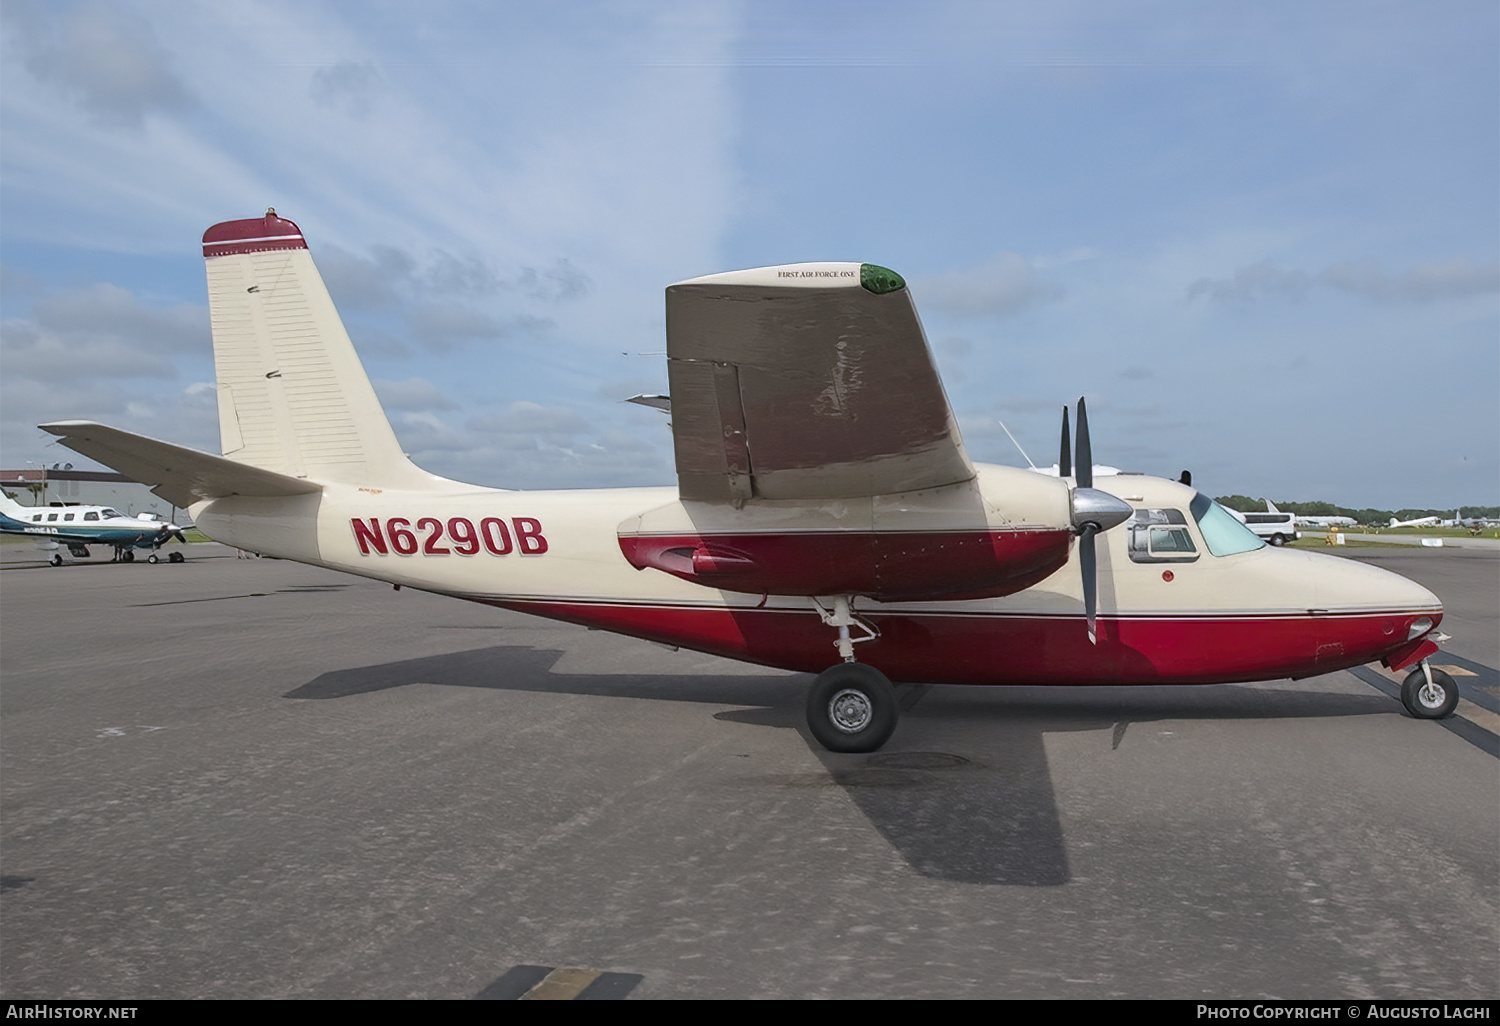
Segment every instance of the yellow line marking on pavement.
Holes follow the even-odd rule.
[[[1433,668],[1443,670],[1453,676],[1479,676],[1475,672],[1455,665],[1442,664],[1432,663]]]
[[[523,1000],[572,1000],[597,978],[602,974],[598,971],[582,968],[560,967],[555,969],[520,999]]]
[[[1460,699],[1456,714],[1500,737],[1500,715],[1465,699]]]

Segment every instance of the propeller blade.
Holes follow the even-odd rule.
[[[1079,551],[1088,638],[1091,644],[1097,644],[1096,622],[1097,602],[1097,573],[1095,537],[1099,529],[1094,523],[1086,523],[1080,531],[1079,540]]]
[[[1077,408],[1078,435],[1076,452],[1077,474],[1077,485],[1081,488],[1092,488],[1092,457],[1084,398],[1080,397]]]
[[[1068,409],[1065,405],[1062,410],[1062,418],[1061,441],[1059,459],[1059,475],[1064,478],[1072,476],[1072,459]]]

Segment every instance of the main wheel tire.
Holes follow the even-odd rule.
[[[849,753],[872,752],[878,750],[889,738],[897,725],[898,711],[896,695],[890,681],[875,667],[857,663],[841,663],[830,668],[818,676],[809,690],[807,702],[807,718],[810,731],[820,744],[830,751]]]
[[[168,559],[169,563],[181,563],[185,561],[184,555],[180,552],[173,551],[175,552],[170,553]]]
[[[60,554],[54,553],[49,560],[50,565],[56,567],[63,565],[63,560]]]
[[[133,550],[126,549],[120,555],[120,561],[127,562],[133,562],[135,558]]]
[[[1417,666],[1404,680],[1401,691],[1402,704],[1415,719],[1442,719],[1454,714],[1460,695],[1457,686],[1451,677],[1441,670],[1431,669],[1432,684],[1429,686],[1421,667]]]

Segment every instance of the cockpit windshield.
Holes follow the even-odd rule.
[[[1220,505],[1201,493],[1196,493],[1190,504],[1190,511],[1198,525],[1206,545],[1213,556],[1224,556],[1258,549],[1265,546],[1265,542]]]
[[[100,514],[104,519],[123,518],[123,514],[111,508],[103,508]]]

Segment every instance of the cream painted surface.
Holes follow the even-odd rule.
[[[672,488],[521,492],[477,488],[411,492],[327,485],[322,495],[285,499],[221,499],[194,507],[195,520],[210,537],[243,548],[318,564],[407,586],[470,598],[755,607],[762,597],[724,592],[687,582],[655,569],[636,570],[622,557],[616,529],[637,522],[662,531],[692,531],[695,524]],[[1337,557],[1268,547],[1220,558],[1209,553],[1189,514],[1189,528],[1201,553],[1195,563],[1133,563],[1127,554],[1125,531],[1117,528],[1100,537],[1099,615],[1190,617],[1367,613],[1388,610],[1440,610],[1440,603],[1430,591],[1395,574]],[[957,614],[1082,615],[1082,589],[1076,545],[1068,565],[1038,585],[1005,599],[883,604],[862,600],[859,609]],[[422,517],[469,520],[530,518],[539,522],[548,551],[534,555],[522,554],[517,538],[509,555],[426,555],[419,550],[428,532],[415,530]],[[712,508],[722,529],[811,530],[864,529],[867,514],[849,511],[854,502],[813,505],[769,503],[763,520],[759,508]],[[420,541],[417,554],[361,554],[350,520],[374,517],[385,534],[391,517],[407,519]],[[1193,490],[1166,480],[1130,475],[1098,481],[1114,493],[1141,497],[1143,506],[1187,509]],[[1057,516],[1047,487],[1060,488],[1057,480],[1007,468],[984,467],[979,479],[1013,487],[1016,475],[1036,480],[1037,516]],[[767,608],[811,610],[808,598],[789,596],[768,599]],[[1012,509],[1014,493],[983,496],[987,509]],[[920,496],[877,498],[875,506],[918,505]],[[938,530],[944,522],[941,509],[917,515]],[[316,536],[307,528],[316,510]]]
[[[288,249],[209,257],[206,263],[223,451],[237,461],[290,476],[318,480],[420,487],[437,479],[411,464],[402,452],[308,250]]]
[[[860,287],[862,263],[854,262],[810,262],[756,268],[717,273],[673,283],[677,285],[715,285],[828,288],[833,287]]]

